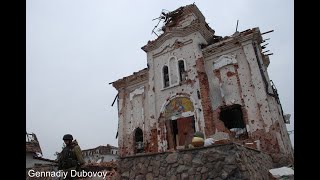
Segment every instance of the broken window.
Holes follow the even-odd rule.
[[[179,73],[180,77],[180,81],[182,81],[186,80],[186,74],[185,70],[184,61],[183,60],[179,60],[178,63]]]
[[[164,83],[164,87],[169,87],[169,75],[168,66],[164,66],[163,69],[163,73]]]
[[[135,138],[134,136],[135,142],[135,147],[136,153],[140,153],[143,152],[144,148],[143,143],[143,134],[142,130],[138,127],[135,131]]]
[[[224,123],[225,127],[229,129],[230,131],[234,133],[236,139],[237,138],[247,138],[247,132],[245,126],[245,124],[243,118],[243,114],[241,109],[241,105],[236,104],[234,105],[233,105],[221,108],[220,117],[220,121],[221,119]]]

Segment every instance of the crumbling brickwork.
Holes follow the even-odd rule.
[[[199,58],[198,60],[197,58],[196,65],[199,82],[200,88],[200,92],[202,99],[203,113],[205,124],[205,133],[207,137],[213,134],[215,129],[213,115],[210,97],[210,90],[209,86],[208,77],[205,71],[204,64],[204,60],[203,58]]]
[[[142,49],[147,53],[147,68],[111,83],[119,91],[119,152],[122,157],[139,153],[147,153],[164,152],[184,148],[184,141],[186,144],[193,132],[200,131],[205,134],[205,138],[228,139],[235,142],[255,144],[255,148],[270,153],[288,157],[293,163],[293,151],[287,130],[279,97],[268,76],[267,69],[270,62],[268,56],[262,53],[261,44],[263,38],[259,28],[250,29],[224,37],[216,36],[215,31],[208,26],[203,15],[196,6],[193,4],[182,7],[169,13],[164,13],[164,20],[163,33],[156,39],[147,43]],[[134,134],[136,128],[142,129],[143,137],[138,141]]]

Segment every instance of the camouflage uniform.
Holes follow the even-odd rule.
[[[74,140],[68,145],[64,148],[60,154],[58,161],[58,169],[69,173],[66,179],[76,179],[69,176],[71,176],[71,170],[75,170],[79,171],[81,165],[85,164],[85,162],[82,156],[82,154],[81,149],[76,140]]]

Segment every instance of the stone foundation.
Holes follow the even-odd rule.
[[[180,150],[176,152],[169,152],[153,154],[147,154],[120,158],[118,162],[118,171],[119,175],[118,179],[157,180],[167,179],[174,180],[181,180],[194,179],[198,180],[203,179],[255,179],[253,180],[262,179],[268,179],[268,170],[272,168],[272,158],[267,154],[256,150],[232,143],[228,144],[220,145],[214,145],[207,147],[196,148]]]

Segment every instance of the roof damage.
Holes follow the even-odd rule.
[[[34,133],[28,134],[30,133],[26,133],[26,152],[28,152],[38,154],[38,153],[42,155],[42,151],[41,150],[40,145],[36,136]]]

